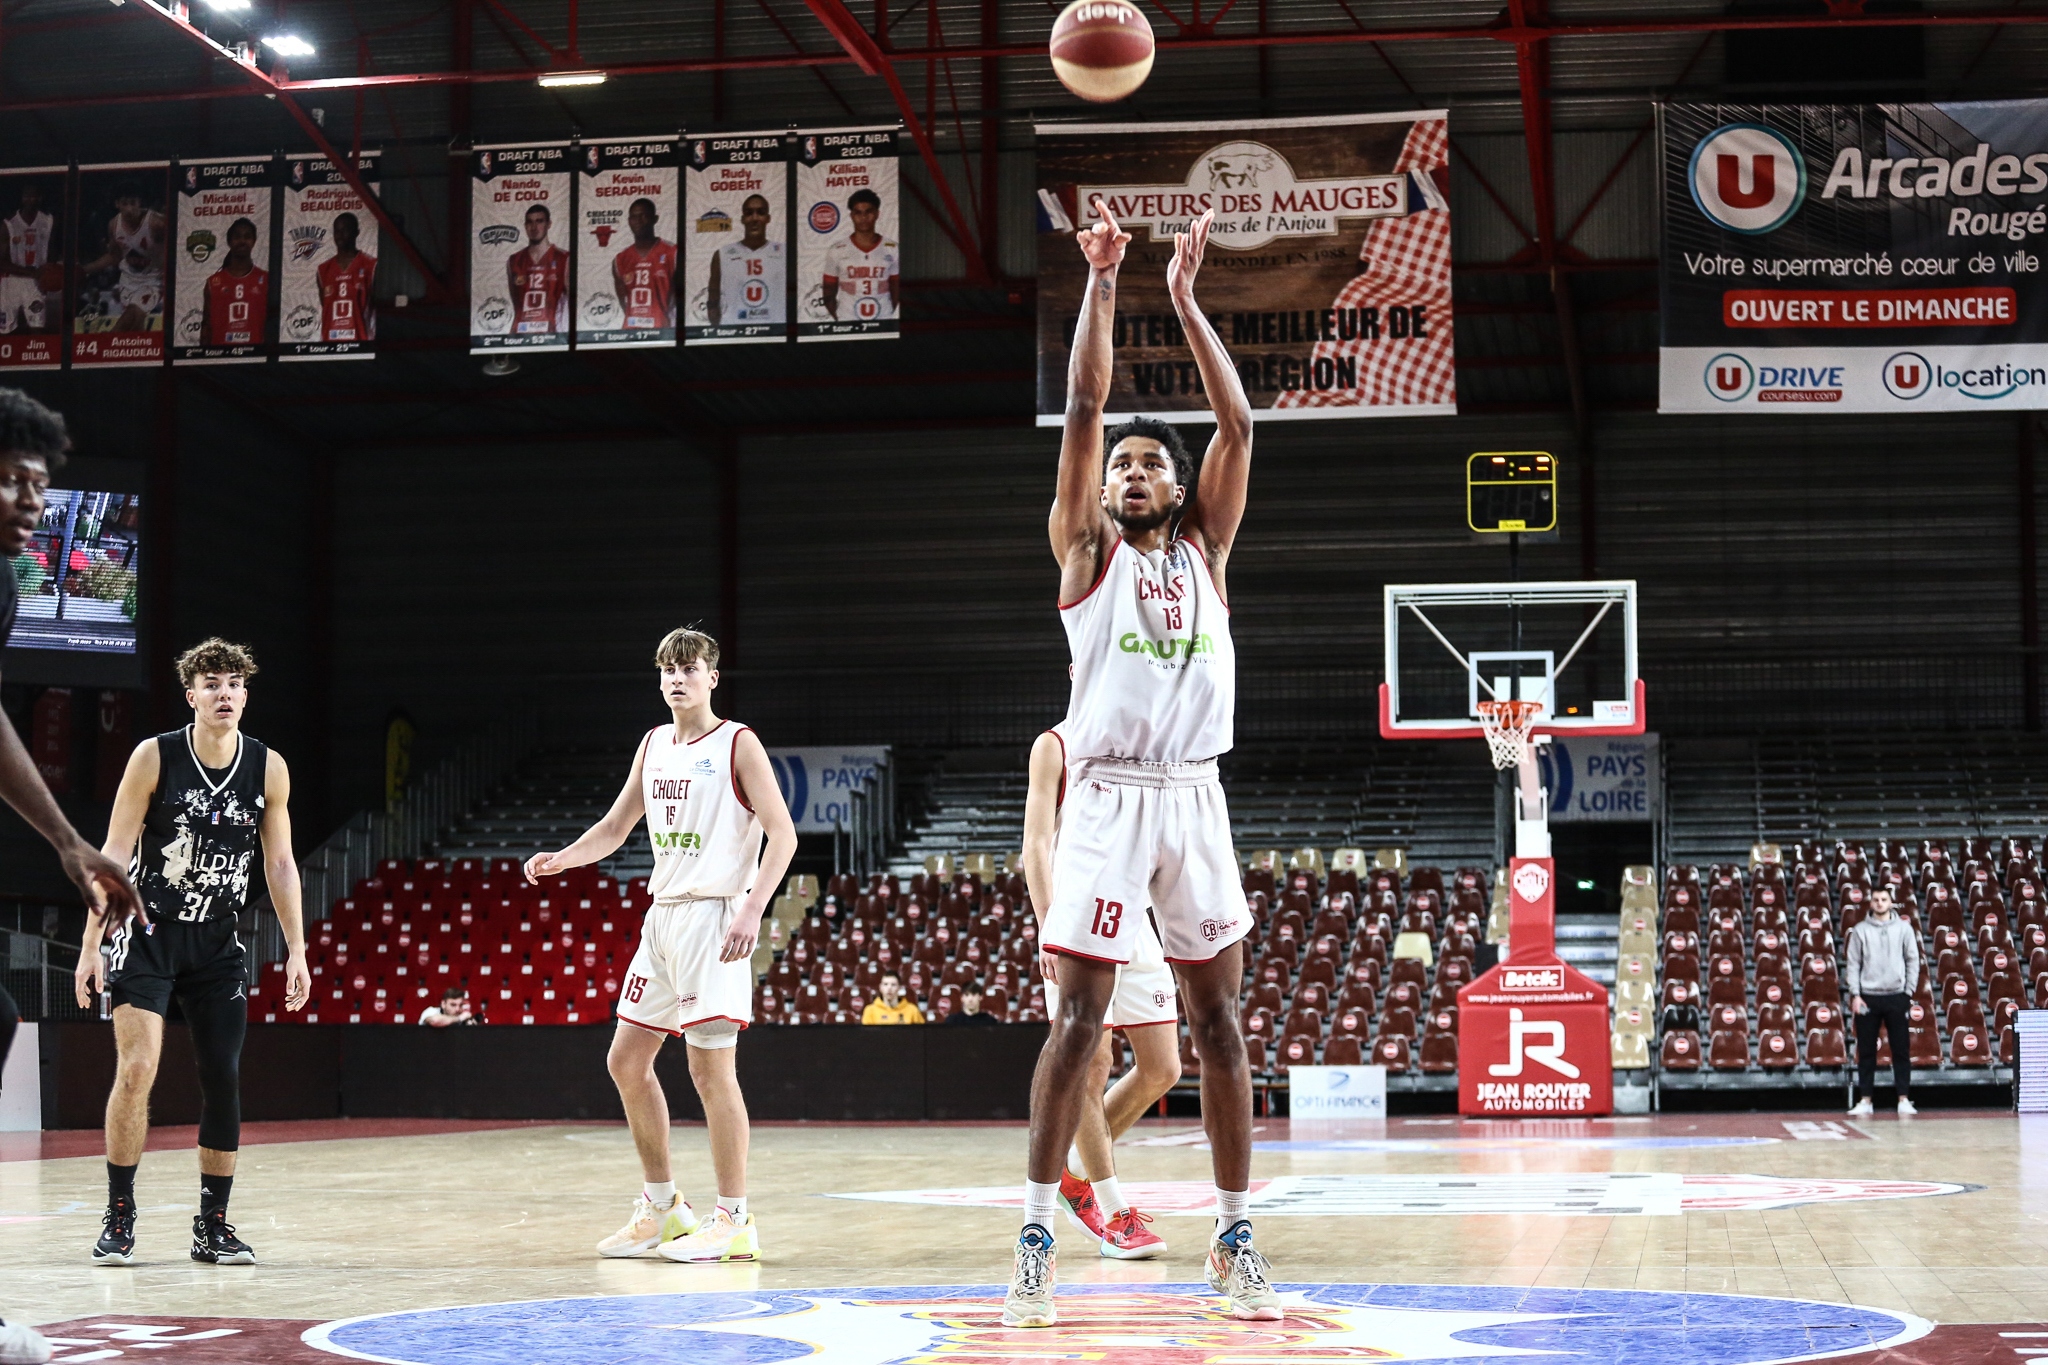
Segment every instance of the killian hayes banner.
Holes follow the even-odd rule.
[[[686,295],[688,302],[684,334],[686,344],[786,341],[788,334],[788,136],[780,131],[695,138],[686,142]]]
[[[77,172],[72,252],[71,365],[96,368],[161,365],[165,358],[164,332],[170,247],[168,162],[160,161],[84,166]]]
[[[593,349],[675,345],[677,333],[675,297],[679,223],[676,139],[669,137],[582,144],[576,151],[580,178],[577,200],[576,346]]]
[[[566,143],[478,147],[472,152],[471,287],[471,351],[480,354],[503,349],[566,350],[570,343],[571,243],[574,228],[571,205],[571,147]]]
[[[182,162],[176,167],[175,219],[172,229],[174,331],[171,344],[172,363],[263,363],[270,349],[272,200],[277,179],[275,159],[266,157]]]
[[[1664,205],[1659,410],[1667,412],[1861,412],[2048,408],[2048,281],[2041,269],[2048,229],[2048,100],[1878,105],[1670,105],[1661,110]]]
[[[300,155],[286,160],[280,281],[281,358],[288,361],[375,359],[376,318],[374,296],[380,242],[378,221],[333,163],[323,157]],[[378,192],[378,152],[358,153],[356,170],[372,193]]]
[[[815,341],[892,337],[900,333],[899,129],[889,128],[799,131],[796,136],[798,340]]]
[[[0,369],[56,369],[62,364],[63,295],[65,275],[64,227],[69,208],[69,170],[65,166],[0,170],[0,224],[5,228],[8,272],[0,276]]]
[[[1103,203],[1134,239],[1119,277],[1111,413],[1189,422],[1210,420],[1210,409],[1168,295],[1166,277],[1175,235],[1206,210],[1216,213],[1197,293],[1236,363],[1250,402],[1260,418],[1445,415],[1456,412],[1446,114],[1442,111],[1213,123],[1038,126],[1038,425],[1063,422],[1069,351],[1085,280],[1085,263],[1072,234],[1099,221]]]

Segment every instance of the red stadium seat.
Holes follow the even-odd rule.
[[[1403,1074],[1409,1069],[1411,1056],[1412,1043],[1410,1035],[1398,1033],[1383,1034],[1374,1042],[1371,1055],[1373,1063],[1384,1066],[1389,1074]]]
[[[1794,1035],[1789,1028],[1762,1029],[1758,1036],[1757,1055],[1759,1064],[1765,1070],[1790,1070],[1796,1068],[1799,1062],[1798,1048]]]
[[[1723,1030],[1715,1030],[1711,1037],[1709,1053],[1710,1064],[1715,1071],[1738,1071],[1747,1070],[1751,1060],[1747,1034]]]
[[[1361,1038],[1348,1034],[1340,1034],[1332,1037],[1324,1046],[1324,1064],[1332,1066],[1353,1066],[1365,1064]]]
[[[1660,1050],[1660,1064],[1663,1069],[1677,1071],[1695,1071],[1700,1068],[1702,1051],[1698,1034],[1689,1030],[1673,1030],[1665,1033]]]

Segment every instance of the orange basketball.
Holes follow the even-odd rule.
[[[1072,0],[1055,21],[1049,50],[1056,75],[1071,92],[1090,102],[1109,102],[1128,97],[1144,83],[1152,67],[1155,53],[1154,37],[1146,17],[1131,0]]]
[[[44,265],[38,272],[38,286],[44,293],[53,293],[61,291],[64,285],[64,267],[62,263],[53,262]]]

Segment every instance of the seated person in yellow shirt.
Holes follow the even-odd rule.
[[[863,1012],[861,1022],[866,1025],[923,1024],[927,1021],[915,1002],[904,997],[900,978],[892,972],[883,976],[879,984],[879,997],[868,1003]]]

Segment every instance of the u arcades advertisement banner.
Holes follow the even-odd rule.
[[[577,214],[576,346],[581,349],[613,349],[676,344],[676,282],[679,226],[677,142],[673,136],[581,145]]]
[[[176,364],[217,363],[260,363],[266,359],[270,341],[272,201],[277,180],[275,159],[264,157],[182,162],[177,168],[177,193],[175,197],[172,361]]]
[[[1104,204],[1133,239],[1118,281],[1112,420],[1141,412],[1169,421],[1209,421],[1211,412],[1166,289],[1174,237],[1207,210],[1216,213],[1197,293],[1233,359],[1259,419],[1445,415],[1456,413],[1446,113],[1440,111],[1213,123],[1042,125],[1037,129],[1038,219],[1038,425],[1055,426],[1064,421],[1066,370],[1087,267],[1072,235],[1099,222]]]
[[[6,232],[6,258],[0,265],[0,369],[54,369],[61,366],[66,216],[69,210],[69,169],[61,166],[0,170],[0,224]]]
[[[165,358],[165,323],[170,242],[168,161],[90,165],[79,169],[75,181],[70,363],[79,369],[161,365]]]
[[[888,338],[900,334],[900,255],[899,128],[878,128],[799,131],[796,136],[798,338],[800,342]]]
[[[1664,213],[1660,369],[1660,412],[1884,412],[2048,408],[2048,100],[2014,100],[1931,104],[1671,105],[1660,108]]]
[[[570,340],[571,244],[574,228],[571,205],[570,144],[556,143],[477,147],[472,151],[471,352],[482,354],[504,349],[567,350]]]
[[[298,155],[286,160],[280,277],[280,321],[282,360],[293,361],[374,359],[376,332],[375,292],[380,235],[379,222],[336,165],[322,156]],[[379,153],[371,150],[357,155],[357,174],[374,194],[379,186]]]

